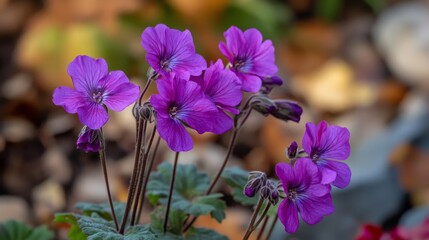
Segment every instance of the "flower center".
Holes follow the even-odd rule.
[[[319,156],[320,157],[317,151],[311,155],[311,159],[315,161],[319,160]]]
[[[169,115],[171,118],[175,118],[176,114],[177,116],[178,108],[175,106],[174,106],[170,108],[169,111]]]
[[[103,95],[102,91],[98,90],[97,91],[92,93],[92,98],[95,103],[100,104],[103,102]]]
[[[289,189],[288,194],[287,196],[289,200],[294,201],[296,200],[299,194],[298,193],[295,189]]]
[[[165,59],[161,60],[160,64],[162,69],[163,69],[168,72],[171,70],[169,64],[170,66],[171,59],[169,58],[167,59]]]
[[[251,67],[251,64],[249,60],[247,59],[237,58],[239,59],[235,59],[233,66],[233,68],[234,68],[241,71],[249,71]]]

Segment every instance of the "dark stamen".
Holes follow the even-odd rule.
[[[172,119],[173,118],[176,116],[177,112],[177,110],[178,110],[176,106],[174,106],[170,108],[169,111],[169,115]]]
[[[102,103],[103,99],[103,95],[101,91],[96,91],[98,92],[93,92],[92,97],[94,102],[100,104]]]
[[[289,200],[294,201],[297,199],[298,195],[297,191],[294,189],[289,189],[288,194],[287,196]]]

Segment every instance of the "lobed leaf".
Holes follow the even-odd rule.
[[[173,193],[171,208],[181,211],[187,214],[197,216],[209,214],[219,222],[221,222],[225,217],[224,211],[226,207],[225,202],[221,198],[223,194],[213,194],[206,196],[202,196],[208,187],[210,181],[208,175],[198,171],[194,165],[184,165],[178,164],[176,172],[176,178]],[[170,181],[172,172],[172,165],[168,163],[163,163],[158,168],[157,172],[152,173],[148,185],[148,197],[152,204],[156,205],[161,204],[166,205],[167,203],[170,185]]]
[[[14,240],[18,239],[23,240],[35,240],[44,239],[49,240],[54,238],[53,232],[49,230],[46,226],[44,226],[33,228],[15,220],[9,220],[0,225],[0,239],[5,240]]]

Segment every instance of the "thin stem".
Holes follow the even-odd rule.
[[[144,150],[139,154],[143,154],[143,158],[142,156],[140,160],[142,162],[139,173],[138,178],[137,188],[137,192],[135,196],[134,204],[132,212],[131,223],[132,227],[135,223],[138,205],[139,204],[142,190],[142,185],[144,181],[146,171],[147,161],[148,156],[150,148],[151,148],[152,144],[156,131],[156,127],[154,127],[150,136],[147,146],[144,146]]]
[[[179,154],[181,152],[176,152],[173,168],[172,176],[170,184],[170,187],[168,199],[166,212],[164,222],[164,224],[163,228],[165,234],[167,230],[167,229],[169,214],[171,203],[173,193],[175,178],[176,173],[177,165]]]
[[[259,211],[262,206],[264,199],[260,197],[259,198],[259,199],[255,209],[252,215],[251,220],[249,223],[248,228],[247,228],[245,236],[244,235],[243,240],[247,239],[250,235],[249,232],[257,218]]]
[[[220,177],[223,172],[224,168],[225,168],[228,161],[232,153],[238,133],[239,128],[234,128],[231,139],[230,140],[228,148],[227,153],[222,164],[222,165],[217,174],[211,183],[211,184],[208,189],[207,188],[206,195],[207,195],[211,193],[213,189]]]
[[[271,206],[271,204],[269,203],[267,203],[266,207],[265,207],[263,212],[258,220],[254,225],[252,228],[254,229],[252,231],[261,223],[263,219],[266,215]]]
[[[272,223],[271,224],[270,228],[266,237],[266,240],[269,240],[270,237],[276,224],[278,219],[278,215],[276,214],[274,219]]]
[[[119,233],[123,234],[125,229],[125,227],[134,196],[139,165],[139,155],[142,142],[143,134],[143,129],[144,123],[143,119],[139,118],[138,121],[137,133],[137,137],[135,149],[135,153],[134,168],[132,174],[128,191],[128,195],[125,209],[124,216],[123,216]]]
[[[239,123],[237,128],[240,129],[247,120],[250,115],[252,111],[252,110],[251,108],[247,110],[246,114],[241,122],[242,123]]]
[[[260,230],[259,231],[258,235],[256,239],[261,239],[264,231],[269,219],[269,216],[265,216],[265,218],[262,226]]]
[[[119,228],[115,211],[111,195],[108,177],[106,164],[105,151],[105,142],[104,135],[102,129],[100,129],[101,144],[101,148],[99,152],[99,156],[103,171],[104,178],[106,186],[108,196],[109,204],[111,209],[112,215],[115,225],[116,231],[120,230],[119,229]]]
[[[260,217],[256,222],[255,224],[249,226],[244,237],[243,236],[243,240],[247,240],[250,236],[252,233],[262,221],[266,215],[271,206],[271,205],[268,201],[267,204],[263,212]]]
[[[251,108],[249,108],[250,103],[251,99],[256,95],[251,95],[247,100],[240,111],[246,111],[246,115],[245,113],[243,120],[239,123],[239,118],[243,116],[241,115],[236,115],[234,118],[234,126],[232,135],[228,146],[227,153],[222,163],[221,167],[214,178],[206,192],[205,195],[207,195],[211,193],[214,187],[220,178],[224,170],[231,155],[237,139],[238,133],[240,129],[244,124],[247,120],[251,112]],[[190,221],[188,217],[184,222],[188,222],[183,229],[183,232],[186,232],[193,224],[197,219],[197,217],[193,216]]]
[[[217,174],[214,179],[211,183],[205,194],[205,195],[209,195],[212,191],[217,182],[220,178],[220,177],[223,172],[224,168],[225,168],[233,149],[238,133],[239,128],[234,128],[230,142],[228,148],[227,153],[225,157],[221,167],[217,173]],[[186,226],[184,227],[183,232],[186,232],[193,224],[197,219],[197,217],[193,216]],[[187,222],[188,218],[184,221]]]
[[[253,98],[257,96],[256,93],[255,95],[251,95],[246,101],[242,108],[242,110],[244,110],[248,109],[250,103]]]
[[[155,146],[150,159],[148,169],[147,167],[147,172],[145,175],[144,182],[143,186],[142,197],[140,200],[140,202],[138,210],[137,218],[136,222],[139,222],[143,207],[145,198],[145,194],[147,187],[147,185],[153,165],[160,142],[161,139],[159,135],[158,135]]]
[[[140,95],[139,100],[139,105],[143,104],[142,103],[142,102],[144,95],[148,89],[153,80],[155,80],[158,76],[158,74],[154,73],[156,74],[151,75],[147,81]]]

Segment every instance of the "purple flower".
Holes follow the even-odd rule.
[[[158,73],[166,77],[173,75],[179,75],[183,79],[188,80],[190,75],[197,76],[206,68],[207,64],[203,57],[197,54],[196,53],[191,34],[189,30],[181,31],[175,29],[171,29],[163,24],[159,24],[154,27],[149,27],[145,29],[141,36],[142,41],[141,42],[143,47],[147,52],[146,58],[150,66]]]
[[[340,160],[346,160],[350,154],[350,146],[349,142],[350,134],[347,128],[336,126],[329,126],[325,120],[316,125],[312,123],[306,123],[306,130],[302,142],[303,147],[305,151],[316,164],[322,173],[322,183],[328,184],[330,183],[339,188],[344,188],[349,184],[351,176],[351,172],[347,164],[337,161]]]
[[[330,193],[330,185],[320,184],[321,176],[315,164],[310,159],[304,158],[299,158],[293,168],[290,164],[284,163],[278,163],[275,170],[277,175],[281,181],[286,196],[279,206],[278,213],[279,218],[288,233],[294,233],[297,229],[299,224],[298,213],[300,214],[303,221],[309,224],[315,224],[322,220],[324,216],[331,214],[334,210]]]
[[[134,102],[138,98],[139,92],[139,88],[137,85],[130,83],[126,75],[121,71],[113,71],[108,74],[108,67],[104,59],[95,59],[88,56],[78,56],[68,66],[68,73],[72,79],[73,83],[75,89],[63,86],[56,88],[53,94],[53,101],[55,105],[61,106],[69,113],[77,113],[81,122],[85,125],[92,129],[100,129],[108,120],[108,114],[105,106],[115,111],[121,111],[126,107]]]
[[[233,122],[230,116],[225,113],[225,111],[235,114],[240,113],[236,106],[240,104],[242,99],[241,84],[234,73],[229,70],[225,69],[221,60],[218,61],[205,70],[201,76],[195,77],[191,77],[190,80],[198,83],[205,94],[218,108],[218,113],[219,117],[215,118],[219,122],[213,124],[213,129],[210,131],[220,135],[233,127]]]
[[[275,63],[274,48],[272,42],[269,40],[262,42],[262,35],[257,29],[249,29],[244,32],[235,26],[231,26],[224,34],[227,43],[222,42],[219,44],[219,48],[223,55],[229,60],[232,65],[231,70],[234,71],[242,82],[242,90],[249,92],[257,92],[261,88],[262,80],[260,79],[270,76],[276,75],[278,69]]]
[[[100,135],[101,133],[99,129],[95,130],[90,129],[86,126],[84,126],[81,131],[77,140],[77,149],[80,149],[85,151],[86,152],[98,152],[101,148],[101,142]]]
[[[192,149],[193,145],[192,138],[185,128],[185,126],[189,126],[200,134],[212,130],[212,125],[218,122],[215,118],[218,117],[218,109],[205,95],[198,84],[192,81],[189,81],[178,78],[163,78],[156,81],[159,94],[152,95],[150,101],[156,112],[157,130],[161,138],[165,140],[170,148],[175,151],[188,151]]]

